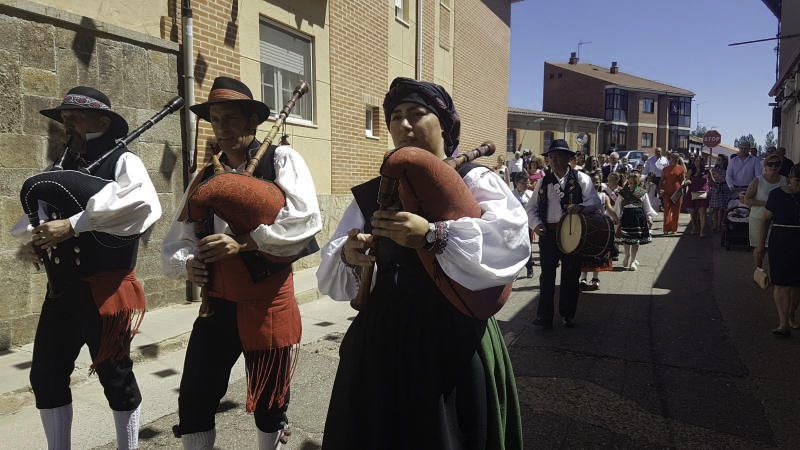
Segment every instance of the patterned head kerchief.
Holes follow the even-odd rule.
[[[433,83],[414,80],[409,78],[399,77],[394,79],[384,100],[383,105],[387,129],[390,122],[391,114],[395,107],[403,103],[414,103],[424,106],[437,116],[444,133],[445,151],[447,156],[451,156],[458,146],[460,134],[460,119],[450,95],[442,86]]]

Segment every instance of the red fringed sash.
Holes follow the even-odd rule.
[[[130,343],[140,327],[146,308],[144,292],[141,284],[137,279],[134,271],[116,270],[112,271],[99,272],[83,278],[90,288],[93,299],[98,308],[102,324],[102,329],[99,349],[91,365],[90,373],[94,372],[99,365],[107,360],[119,360],[130,355]]]
[[[300,314],[294,293],[292,270],[290,266],[257,283],[253,283],[241,259],[234,257],[212,266],[212,281],[209,287],[209,295],[237,303],[237,324],[245,358],[248,389],[247,393],[246,410],[253,413],[261,395],[269,395],[268,407],[284,405],[297,362],[302,331]]]

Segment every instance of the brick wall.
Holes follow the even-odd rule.
[[[422,48],[423,52],[422,76],[423,80],[427,81],[434,82],[434,71],[435,47],[438,43],[436,28],[436,20],[439,4],[438,0],[430,0],[423,3],[423,44]]]
[[[543,87],[543,110],[548,112],[598,118],[603,118],[604,114],[605,90],[605,82],[570,71],[565,70],[545,62],[544,66]]]
[[[194,0],[192,4],[193,18],[195,65],[194,75],[195,79],[195,93],[196,103],[201,103],[206,101],[214,79],[219,76],[227,76],[240,79],[240,57],[238,45],[238,0]],[[213,139],[213,132],[209,123],[201,120],[197,138],[197,163],[207,160]],[[248,86],[252,90],[259,88],[256,86]]]
[[[377,139],[366,137],[365,132],[365,117],[367,105],[380,106],[389,84],[388,75],[388,16],[385,2],[380,0],[331,0],[329,4],[330,37],[331,96],[332,194],[346,194],[352,186],[377,176],[382,157],[389,146],[389,140],[382,113],[375,122],[373,134]]]
[[[66,91],[79,84],[97,87],[110,97],[113,108],[127,119],[132,129],[140,125],[178,93],[177,48],[174,44],[131,32],[123,36],[100,32],[80,27],[81,17],[50,8],[40,14],[4,6],[0,11],[0,111],[3,118],[0,128],[0,283],[0,350],[30,342],[33,338],[46,288],[46,275],[20,263],[14,256],[19,244],[7,233],[22,214],[18,196],[23,179],[40,171],[63,150],[63,131],[59,124],[40,115],[39,110],[58,105]],[[142,158],[158,193],[165,214],[140,245],[137,273],[143,284],[150,309],[183,298],[184,283],[163,279],[160,261],[161,242],[173,213],[182,191],[181,140],[180,116],[173,114],[140,137],[130,148]]]
[[[510,50],[510,3],[506,0],[463,0],[454,4],[454,65],[453,96],[462,120],[461,149],[472,149],[488,139],[496,143],[501,153],[505,149],[507,118],[507,108]],[[497,158],[485,158],[481,163],[492,166]]]

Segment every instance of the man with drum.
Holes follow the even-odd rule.
[[[569,147],[566,141],[559,139],[554,141],[544,154],[552,170],[534,188],[533,195],[526,207],[530,226],[539,237],[541,274],[540,279],[540,298],[537,310],[537,317],[532,324],[550,330],[553,326],[556,268],[561,261],[561,277],[559,311],[565,327],[572,327],[578,301],[581,257],[578,253],[567,255],[561,252],[557,244],[557,228],[560,221],[566,213],[590,214],[599,212],[601,202],[589,176],[570,167],[569,162],[575,153]]]
[[[266,264],[264,279],[258,282],[249,279],[241,286],[225,283],[236,268],[234,258],[249,258],[268,255],[289,260],[316,250],[315,235],[321,230],[322,222],[314,185],[309,168],[300,154],[288,145],[281,145],[267,152],[252,176],[276,183],[284,194],[285,203],[272,224],[261,224],[249,233],[234,235],[227,223],[215,214],[213,218],[213,234],[198,240],[191,223],[178,217],[173,222],[162,246],[162,263],[167,276],[186,279],[200,286],[208,285],[214,290],[207,300],[213,314],[201,314],[195,321],[187,349],[179,396],[179,430],[184,449],[211,450],[215,441],[215,413],[227,389],[232,367],[244,352],[248,387],[246,409],[254,415],[259,450],[279,449],[288,437],[288,418],[289,386],[298,350],[301,327],[299,311],[294,295],[290,263]],[[239,80],[219,76],[214,81],[207,101],[190,107],[198,117],[210,122],[221,154],[220,161],[227,171],[242,172],[261,144],[255,137],[257,127],[268,119],[271,111],[266,104],[254,99],[249,88]],[[269,284],[260,301],[236,302],[237,292],[259,290],[264,283]],[[213,171],[211,165],[199,170],[195,178],[207,179]],[[191,189],[184,196],[181,208],[185,208]],[[213,270],[218,279],[217,285],[210,276]]]
[[[131,340],[145,310],[144,292],[134,273],[139,237],[160,218],[162,211],[156,191],[141,158],[123,148],[107,155],[117,141],[128,134],[128,122],[111,108],[111,102],[104,93],[91,87],[79,86],[70,90],[58,107],[39,112],[63,126],[67,145],[60,163],[64,170],[86,170],[87,164],[100,163],[90,175],[111,181],[89,199],[83,211],[70,217],[60,217],[56,211],[61,205],[45,205],[40,201],[39,218],[44,222],[33,228],[25,215],[10,232],[24,243],[17,256],[36,265],[53,263],[48,271],[58,282],[48,279],[48,290],[43,304],[35,337],[30,379],[49,449],[70,449],[73,412],[70,378],[81,348],[86,343],[92,358],[91,371],[97,374],[114,417],[118,449],[137,448],[142,399],[129,354]],[[107,233],[134,243],[111,250],[94,236],[95,232]],[[49,252],[73,246],[70,252],[42,262],[34,251],[34,246]],[[61,186],[68,191],[80,190],[82,186]]]

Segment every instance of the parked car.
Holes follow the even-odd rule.
[[[640,164],[645,164],[649,156],[647,152],[639,150],[627,150],[623,151],[617,151],[621,160],[623,158],[627,158],[630,165],[635,168]]]

